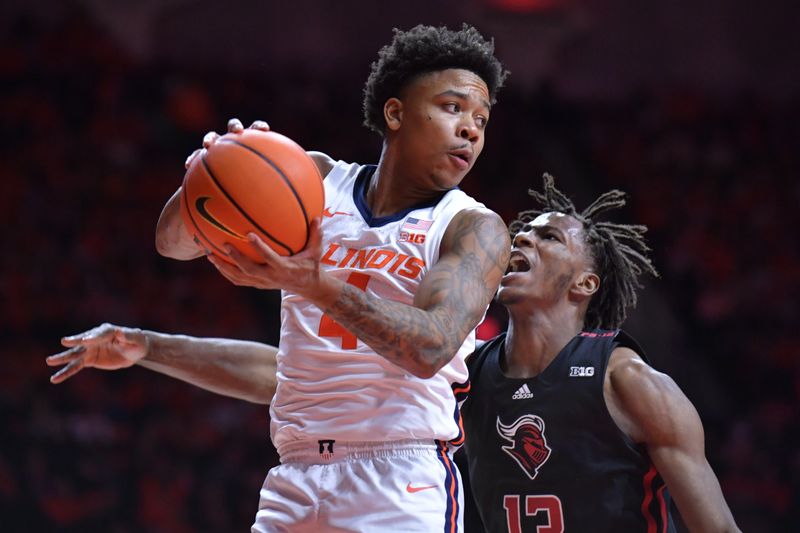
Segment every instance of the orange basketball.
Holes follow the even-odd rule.
[[[307,244],[309,236],[309,223],[313,218],[321,216],[324,206],[324,187],[317,166],[303,148],[290,139],[277,133],[248,129],[240,133],[228,133],[193,160],[184,177],[182,188],[181,213],[185,224],[198,245],[219,257],[229,261],[223,247],[227,242],[255,261],[262,262],[261,256],[248,240],[246,235],[252,231],[280,255],[287,256],[301,251]]]

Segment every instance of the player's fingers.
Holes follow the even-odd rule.
[[[59,366],[72,361],[77,358],[82,356],[85,351],[85,346],[77,346],[65,351],[46,357],[46,364],[49,366]]]
[[[267,265],[272,265],[281,260],[281,256],[263,241],[259,236],[251,232],[247,234],[248,239],[257,250]]]
[[[254,261],[249,257],[231,245],[227,244],[225,247],[228,252],[228,256],[235,265],[238,270],[240,275],[242,274],[248,276],[256,281],[261,285],[264,280],[262,279],[264,275],[264,267],[268,266],[267,262],[258,263]],[[259,248],[257,251],[262,252]],[[242,281],[247,281],[243,279]]]
[[[317,250],[321,250],[323,233],[321,227],[321,220],[319,217],[315,217],[309,224],[309,237],[307,247],[305,248],[315,254]]]
[[[240,271],[244,271],[247,264],[250,260],[248,257],[241,253],[238,249],[231,245],[226,243],[223,247],[224,251],[225,250],[230,261],[233,263],[231,271],[237,269]]]
[[[255,120],[249,127],[250,129],[254,129],[262,131],[268,131],[271,129],[270,128],[267,122],[262,120]]]
[[[231,283],[237,286],[241,287],[250,286],[250,285],[241,279],[241,273],[233,273],[220,269],[220,273]]]
[[[224,277],[236,285],[240,285],[239,277],[242,273],[238,266],[232,264],[213,255],[208,255],[208,259],[223,276]]]
[[[61,340],[61,344],[66,347],[72,347],[80,344],[87,345],[93,345],[108,341],[112,339],[117,328],[109,324],[104,324],[85,332],[71,336],[63,337]]]
[[[233,133],[241,133],[244,128],[241,122],[238,118],[231,118],[227,124],[227,128],[228,132]]]
[[[236,264],[232,264],[213,256],[209,256],[209,259],[223,276],[235,285],[240,286],[253,287],[266,290],[278,288],[273,281],[269,279],[267,271],[264,270],[267,265],[257,264],[233,248],[228,257]]]
[[[205,134],[203,138],[203,144],[202,142],[203,147],[207,149],[219,139],[220,135],[213,131],[212,131]]]
[[[187,170],[191,164],[195,159],[203,150],[204,149],[200,148],[192,152],[187,158],[184,165]]]
[[[213,254],[208,254],[206,257],[213,265],[219,269],[224,269],[228,267],[229,263]]]
[[[81,371],[84,367],[83,359],[81,358],[73,361],[56,373],[50,377],[50,383],[57,384],[63,382]]]

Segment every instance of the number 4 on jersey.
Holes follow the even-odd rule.
[[[554,495],[525,495],[525,516],[533,516],[541,511],[545,511],[547,515],[547,524],[536,526],[536,533],[564,533],[564,528],[563,513],[560,499]],[[507,525],[509,533],[522,533],[520,499],[520,495],[504,495],[503,507],[506,511]]]
[[[356,349],[358,340],[356,336],[326,314],[322,316],[319,327],[318,334],[321,337],[341,338],[341,348],[347,350]],[[349,276],[346,282],[358,288],[364,292],[370,280],[369,275],[358,272],[352,272]]]

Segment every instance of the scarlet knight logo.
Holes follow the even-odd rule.
[[[508,426],[502,424],[498,416],[497,421],[497,430],[500,436],[513,444],[501,448],[512,457],[532,480],[536,477],[541,466],[546,462],[550,455],[551,449],[547,444],[544,433],[545,427],[544,421],[537,415],[524,415]]]

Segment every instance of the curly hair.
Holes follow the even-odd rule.
[[[637,300],[637,289],[642,287],[638,277],[644,272],[658,278],[658,274],[647,254],[650,250],[643,237],[648,228],[642,225],[630,225],[595,221],[595,217],[602,213],[625,205],[625,192],[612,190],[602,194],[582,212],[578,213],[572,201],[554,185],[554,178],[548,174],[543,174],[544,190],[540,192],[531,189],[527,192],[542,208],[520,212],[517,219],[508,226],[512,237],[540,214],[548,212],[558,212],[570,215],[582,223],[593,266],[601,280],[599,288],[590,301],[584,320],[584,326],[588,329],[616,329],[625,321],[628,309],[635,307]]]
[[[494,54],[494,39],[488,41],[473,27],[463,23],[461,30],[455,31],[442,27],[418,25],[407,31],[401,31],[395,27],[393,41],[379,51],[379,58],[371,65],[371,72],[365,84],[363,105],[364,125],[383,136],[386,125],[383,114],[383,107],[388,98],[397,97],[406,84],[416,76],[423,73],[454,68],[469,70],[481,77],[488,87],[491,103],[495,102],[496,95],[508,74]]]

